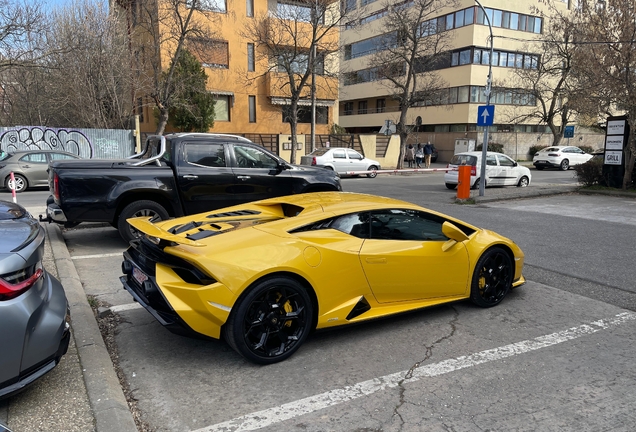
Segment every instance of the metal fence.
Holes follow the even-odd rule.
[[[132,130],[94,129],[52,128],[41,126],[18,126],[14,127],[0,127],[0,149],[9,153],[24,150],[58,150],[72,153],[84,158],[97,158],[120,159],[134,154],[135,139]]]

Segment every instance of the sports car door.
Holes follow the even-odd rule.
[[[372,290],[378,302],[385,303],[463,295],[468,288],[469,268],[468,254],[463,243],[457,243],[444,253],[441,246],[448,240],[442,233],[442,226],[444,219],[439,216],[413,210],[391,209],[371,213],[371,228],[369,237],[362,246],[360,254],[360,261]]]

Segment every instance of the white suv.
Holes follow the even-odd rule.
[[[574,146],[553,146],[551,147],[545,148],[536,153],[533,158],[533,164],[537,170],[541,170],[547,167],[555,167],[565,171],[569,169],[570,166],[572,166],[584,163],[591,159],[593,156]]]
[[[531,181],[531,174],[528,168],[519,164],[504,154],[493,152],[487,152],[486,161],[486,186],[500,186],[515,185],[519,187],[527,187]],[[458,153],[454,155],[447,167],[454,170],[448,170],[444,176],[445,185],[449,189],[455,189],[458,184],[458,173],[457,168],[461,165],[467,165],[471,166],[471,172],[470,183],[472,188],[479,187],[482,151],[477,152],[468,152]]]

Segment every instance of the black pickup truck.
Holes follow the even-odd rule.
[[[82,222],[109,222],[128,241],[136,237],[136,231],[126,222],[127,218],[142,216],[152,217],[154,221],[198,213],[261,199],[298,193],[341,190],[340,179],[336,173],[325,169],[291,165],[272,153],[244,138],[231,135],[199,133],[181,133],[169,135],[148,137],[143,152],[122,160],[87,159],[53,161],[49,169],[49,187],[52,195],[47,202],[46,218],[39,218],[72,227]]]

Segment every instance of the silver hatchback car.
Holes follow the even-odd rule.
[[[21,390],[53,369],[67,350],[70,339],[68,305],[64,290],[60,283],[43,268],[42,261],[44,250],[45,235],[43,227],[22,207],[12,202],[0,201],[0,284],[0,377],[0,398],[4,398]]]
[[[8,189],[15,189],[17,193],[25,191],[28,187],[44,187],[48,186],[48,166],[51,161],[66,159],[78,159],[79,156],[67,152],[52,150],[39,150],[17,151],[14,153],[7,153],[0,150],[0,187],[4,187]],[[14,182],[11,181],[10,173],[14,172]]]

